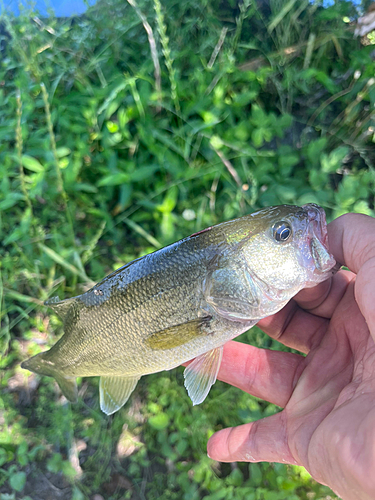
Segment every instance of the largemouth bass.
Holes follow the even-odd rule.
[[[335,260],[328,250],[327,234],[324,210],[315,204],[308,204],[300,207],[286,205],[267,208],[243,217],[208,228],[144,257],[135,260],[115,271],[82,295],[63,300],[51,299],[46,303],[63,319],[65,333],[50,350],[39,354],[22,363],[22,367],[39,374],[54,377],[67,399],[73,402],[77,400],[76,377],[100,376],[100,407],[107,414],[112,414],[125,404],[141,376],[173,368],[195,358],[184,371],[185,385],[193,404],[199,404],[204,400],[216,379],[222,358],[223,344],[249,329],[261,319],[277,312],[302,288],[311,287],[331,276],[335,271]]]

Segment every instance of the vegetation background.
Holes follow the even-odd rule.
[[[1,15],[0,110],[0,306],[1,304],[0,500],[116,500],[120,499],[211,500],[304,500],[336,498],[328,489],[315,483],[303,468],[273,464],[218,464],[206,457],[206,441],[215,430],[261,418],[280,409],[218,382],[203,405],[193,408],[184,388],[181,369],[143,377],[127,406],[109,418],[99,411],[97,379],[82,379],[78,405],[67,404],[51,378],[36,376],[20,369],[20,361],[50,347],[62,332],[61,321],[42,305],[49,296],[73,297],[122,264],[206,227],[272,204],[316,202],[326,208],[329,220],[349,211],[374,214],[375,160],[374,137],[375,68],[374,35],[354,37],[355,22],[370,3],[269,0],[101,0],[84,15],[74,19],[43,19],[25,10],[19,18]],[[284,349],[255,328],[240,339],[270,349]]]

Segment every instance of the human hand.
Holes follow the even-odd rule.
[[[375,496],[375,253],[375,219],[360,214],[346,214],[328,225],[329,247],[337,261],[348,267],[351,271],[340,270],[333,278],[311,289],[303,290],[282,310],[274,316],[261,320],[258,324],[267,334],[284,344],[307,354],[306,357],[292,353],[264,350],[232,341],[225,345],[223,359],[218,378],[247,392],[284,408],[281,412],[261,420],[233,428],[223,429],[212,436],[208,443],[208,453],[211,458],[222,462],[241,461],[255,462],[264,461],[303,465],[316,481],[328,486],[345,500],[373,500]]]

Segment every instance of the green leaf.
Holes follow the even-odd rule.
[[[356,214],[357,213],[365,214],[370,216],[374,216],[374,212],[369,206],[368,202],[364,200],[361,200],[354,204],[353,210]]]
[[[342,162],[349,151],[349,148],[345,146],[342,146],[332,151],[329,155],[323,153],[321,159],[322,171],[325,173],[335,173],[342,166]]]
[[[283,203],[290,203],[295,202],[295,199],[297,194],[296,190],[293,186],[286,184],[284,185],[279,185],[276,187],[276,191],[282,202]]]
[[[129,174],[125,173],[117,172],[119,173],[111,174],[109,175],[100,180],[97,184],[98,187],[109,186],[115,186],[123,184],[129,182]]]
[[[77,472],[72,465],[69,460],[63,460],[61,464],[61,472],[68,478],[74,478],[77,474]]]
[[[79,489],[77,486],[74,486],[73,493],[71,499],[72,500],[85,500],[86,497],[85,496]]]
[[[268,28],[268,32],[271,33],[283,19],[289,12],[293,7],[297,0],[289,0],[277,14],[269,25]]]
[[[171,213],[175,207],[176,205],[178,194],[178,190],[176,186],[175,186],[171,188],[170,188],[167,193],[164,199],[162,204],[158,205],[157,208],[160,212],[165,213]]]
[[[219,136],[215,135],[213,135],[210,139],[210,143],[213,148],[215,149],[219,149],[223,146],[223,142],[222,140]]]
[[[279,161],[280,171],[283,176],[288,176],[291,172],[292,168],[299,162],[299,156],[296,154],[286,154],[279,157]]]
[[[128,174],[129,176],[129,180],[134,182],[138,182],[144,180],[144,179],[148,179],[159,169],[159,165],[155,165],[151,166],[146,166],[137,168],[136,170]]]
[[[262,128],[258,128],[254,130],[253,129],[252,135],[251,135],[253,143],[255,147],[260,147],[263,145],[264,139],[264,135],[263,130]]]
[[[19,471],[18,473],[12,474],[9,480],[9,483],[12,489],[18,491],[18,492],[22,491],[25,485],[26,481],[26,473],[22,471]]]
[[[65,147],[59,147],[61,148],[57,148],[56,153],[58,158],[62,158],[69,155],[71,152],[71,150],[69,148]]]
[[[106,126],[109,132],[111,133],[115,133],[119,131],[119,127],[118,123],[112,121],[108,121],[107,123],[106,121]]]
[[[312,165],[317,165],[319,162],[320,156],[327,144],[327,139],[326,137],[322,137],[318,139],[310,142],[307,147],[307,155],[309,160]]]
[[[240,469],[239,468],[235,468],[231,473],[227,479],[227,483],[234,486],[238,487],[239,485],[240,487],[243,482],[243,475]]]
[[[40,243],[39,245],[38,243],[39,248],[46,254],[54,261],[58,264],[70,271],[72,273],[81,277],[84,281],[89,282],[91,282],[90,281],[86,274],[78,269],[67,261],[53,250],[46,246]]]
[[[254,104],[251,108],[251,112],[252,120],[254,124],[260,126],[264,125],[265,120],[266,122],[267,117],[264,111],[258,104]]]
[[[158,242],[159,241],[141,227],[140,225],[133,221],[129,219],[124,219],[124,222],[135,231],[140,235],[146,239],[149,243],[155,247],[155,248],[159,249],[163,246]]]
[[[75,183],[72,185],[72,189],[75,191],[80,191],[90,193],[97,193],[98,191],[97,187],[93,185],[86,183]]]
[[[17,291],[8,289],[9,288],[4,288],[4,291],[8,297],[10,297],[15,300],[22,302],[30,303],[34,303],[41,306],[44,302],[34,297],[29,296],[22,294]]]
[[[334,81],[324,72],[322,71],[318,71],[315,76],[316,80],[318,81],[327,88],[327,90],[333,94],[338,91],[338,88]]]
[[[2,493],[0,495],[0,500],[16,500],[15,496],[14,494]],[[29,500],[29,498],[27,497],[22,500]]]
[[[293,118],[290,114],[284,113],[280,119],[279,120],[279,126],[283,129],[289,128],[292,124],[293,122]]]
[[[0,467],[8,461],[8,455],[7,451],[2,448],[0,448]]]
[[[63,460],[61,454],[59,453],[54,453],[47,461],[47,470],[53,473],[57,473],[61,471],[62,464]]]
[[[254,486],[260,486],[262,483],[263,477],[261,467],[258,463],[253,463],[249,465],[249,469],[250,483]]]
[[[4,211],[12,207],[17,204],[17,202],[24,199],[24,198],[23,194],[14,192],[10,193],[9,192],[4,200],[0,202],[0,211]]]
[[[162,430],[168,427],[169,423],[169,418],[167,414],[165,413],[160,413],[156,415],[149,418],[148,422],[150,426],[157,430]]]
[[[29,170],[35,172],[44,172],[44,168],[39,161],[35,158],[31,156],[27,155],[22,155],[22,165]]]
[[[239,106],[241,107],[245,106],[254,100],[258,95],[258,91],[256,90],[248,90],[250,91],[246,91],[239,93],[241,94],[236,94],[233,100],[233,105]]]

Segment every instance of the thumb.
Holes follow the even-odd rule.
[[[358,272],[355,285],[355,296],[359,307],[366,321],[371,334],[375,341],[375,310],[374,306],[375,300],[375,288],[374,284],[375,280],[375,257],[368,259]]]
[[[208,442],[208,456],[216,461],[227,462],[241,461],[254,462],[266,461],[293,464],[297,464],[289,449],[286,431],[285,418],[285,414],[283,411],[269,417],[247,424],[236,427],[224,429],[214,434]]]

